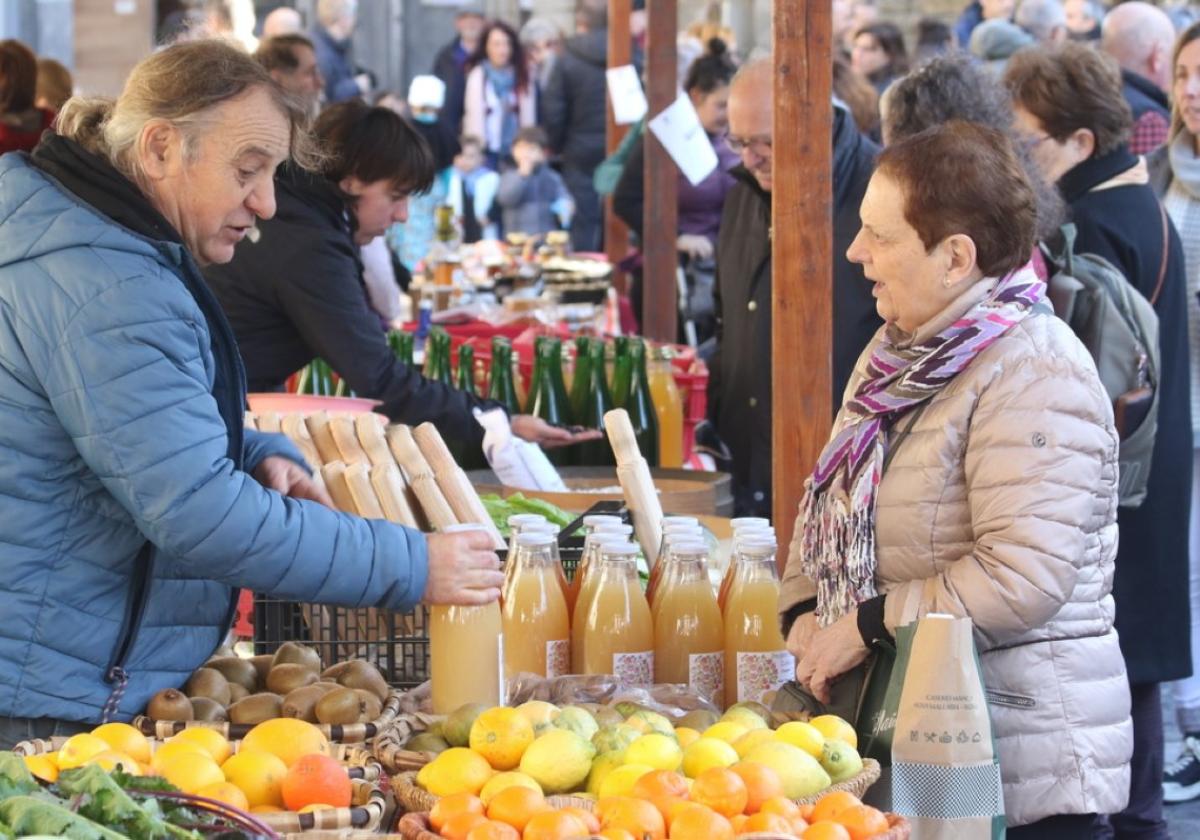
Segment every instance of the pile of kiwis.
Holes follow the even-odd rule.
[[[170,688],[158,692],[147,704],[146,715],[154,720],[187,721],[212,721],[251,725],[282,717],[297,718],[312,723],[339,725],[371,722],[378,718],[389,691],[387,683],[375,665],[364,660],[349,660],[323,670],[319,655],[312,648],[288,641],[274,653],[245,659],[235,656],[219,656],[209,660],[191,676],[182,691]]]

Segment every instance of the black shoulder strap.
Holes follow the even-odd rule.
[[[932,397],[925,400],[912,412],[910,421],[898,434],[888,447],[883,466],[881,471],[885,474],[895,454],[903,442],[911,432],[913,428],[929,405],[932,401]]]

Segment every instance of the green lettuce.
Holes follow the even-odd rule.
[[[199,834],[174,826],[164,818],[157,802],[152,799],[141,805],[132,798],[114,777],[97,765],[86,766],[66,771],[60,775],[57,786],[62,795],[79,799],[79,813],[85,817],[134,837],[155,840],[170,838],[198,838]],[[121,778],[128,780],[132,778],[121,773]]]
[[[128,836],[111,830],[67,809],[60,804],[30,795],[16,795],[0,801],[0,821],[8,825],[15,836],[44,835],[69,838],[69,840],[131,840]]]

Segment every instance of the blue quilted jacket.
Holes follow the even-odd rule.
[[[161,688],[180,685],[217,647],[232,619],[237,587],[302,601],[409,609],[426,587],[426,549],[423,535],[380,521],[366,521],[267,491],[248,474],[268,453],[300,457],[280,436],[240,433],[244,380],[232,334],[188,253],[177,243],[153,240],[116,224],[18,154],[0,156],[0,618],[0,715],[98,721],[119,672],[129,674],[116,718],[128,719]]]

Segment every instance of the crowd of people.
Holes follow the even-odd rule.
[[[604,195],[628,224],[635,297],[640,239],[673,236],[689,284],[684,305],[710,364],[709,418],[697,438],[733,476],[737,513],[770,516],[773,468],[790,469],[789,454],[772,450],[771,337],[774,104],[770,55],[742,55],[731,30],[706,20],[680,30],[678,78],[719,163],[699,184],[679,176],[677,231],[646,231],[643,220],[644,123],[610,154],[606,142],[607,3],[579,0],[573,33],[547,19],[489,20],[480,8],[463,4],[433,65],[403,92],[388,91],[353,57],[356,0],[317,0],[313,21],[284,6],[249,27],[236,2],[205,2],[200,17],[171,22],[170,43],[137,66],[115,102],[75,96],[67,69],[14,41],[0,42],[0,154],[0,223],[0,417],[0,541],[13,550],[0,601],[12,620],[0,632],[0,743],[74,730],[79,722],[133,711],[215,648],[236,586],[298,600],[398,608],[496,598],[495,558],[470,535],[428,536],[335,513],[285,442],[241,429],[245,390],[270,390],[318,356],[396,422],[434,421],[449,437],[478,444],[474,410],[495,404],[427,380],[397,359],[385,340],[400,292],[434,240],[434,208],[449,204],[465,241],[566,229],[577,252],[602,248]],[[1163,804],[1200,798],[1200,280],[1200,28],[1187,8],[1087,0],[978,0],[953,21],[923,17],[913,28],[885,18],[874,0],[834,0],[833,13],[833,431],[798,512],[779,611],[801,683],[819,698],[905,624],[930,611],[972,618],[997,737],[1010,833],[1013,838],[1168,838]],[[1098,348],[1053,313],[1063,284],[1082,262],[1119,280],[1120,296],[1137,295],[1155,321],[1140,367],[1147,396],[1112,393]],[[1165,767],[1161,688],[1171,683],[1184,753]],[[581,439],[528,416],[511,418],[517,435],[552,447]],[[634,65],[642,69],[644,3],[633,2]],[[1128,443],[1147,421],[1153,434],[1140,457]],[[45,634],[45,626],[81,628],[67,638]]]

